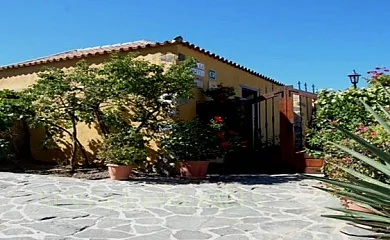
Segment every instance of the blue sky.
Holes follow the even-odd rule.
[[[169,40],[180,34],[186,40],[287,84],[296,85],[297,81],[307,82],[321,88],[343,89],[351,85],[346,75],[354,69],[363,74],[377,66],[390,66],[390,30],[390,0],[384,0],[258,0],[200,0],[194,1],[170,0],[2,0],[0,19],[2,26],[0,32],[0,65],[7,64],[76,48],[88,47],[143,39],[159,41]]]

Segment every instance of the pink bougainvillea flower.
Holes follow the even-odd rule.
[[[373,137],[377,135],[377,133],[375,132],[371,132],[370,135],[371,136]]]
[[[224,132],[217,132],[217,137],[220,138],[224,138]]]
[[[223,118],[220,116],[216,116],[215,115],[214,120],[220,123],[224,122],[223,121]]]
[[[230,143],[228,141],[224,141],[220,143],[220,146],[225,148],[230,146]]]
[[[361,126],[360,124],[359,129],[361,132],[366,132],[368,129],[369,128],[362,125]]]
[[[345,163],[348,164],[352,162],[352,159],[349,157],[345,157],[344,160]]]

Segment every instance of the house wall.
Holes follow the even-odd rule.
[[[9,89],[19,91],[32,85],[37,79],[37,73],[44,67],[55,67],[63,69],[63,70],[70,69],[81,59],[75,59],[50,63],[43,65],[25,67],[14,69],[0,70],[0,90]],[[57,142],[58,148],[54,149],[50,149],[42,148],[41,143],[45,132],[40,129],[36,129],[31,132],[32,151],[35,158],[47,161],[51,161],[54,159],[58,162],[65,161],[70,155],[71,149],[69,136],[64,136],[64,138]],[[156,64],[163,64],[168,66],[175,63],[176,58],[177,46],[174,45],[161,46],[163,47],[141,49],[136,53],[139,53],[141,58]],[[101,139],[96,127],[93,124],[89,126],[82,123],[77,126],[78,136],[79,140],[85,147],[91,159],[93,159],[98,149],[98,145]],[[100,55],[98,56],[92,56],[84,59],[93,65],[98,66],[108,59],[110,55]],[[172,62],[162,61],[162,55],[173,55]],[[81,154],[77,154],[77,159],[81,159]],[[156,147],[153,143],[151,147],[155,148]]]
[[[262,94],[273,91],[276,91],[280,86],[271,82],[254,75],[204,54],[185,46],[179,45],[178,48],[178,53],[184,54],[187,57],[194,57],[199,62],[205,65],[205,77],[196,76],[203,81],[203,89],[206,90],[209,86],[210,82],[217,84],[221,83],[225,85],[234,86],[237,96],[241,97],[241,87],[248,87],[252,89],[258,90],[260,94]],[[274,100],[270,99],[262,102],[258,104],[260,115],[259,125],[261,129],[260,132],[264,139],[267,136],[269,140],[273,140],[273,137],[278,138],[280,132],[279,115],[280,98],[274,98]],[[200,90],[196,90],[195,98],[180,108],[180,117],[185,120],[194,118],[196,114],[196,102],[204,99]],[[214,70],[216,73],[216,81],[210,80],[209,75],[209,70]],[[275,121],[271,121],[273,117]]]
[[[138,52],[142,58],[156,64],[164,64],[168,66],[175,63],[179,53],[183,54],[188,57],[193,57],[205,65],[205,77],[198,76],[203,82],[203,89],[207,90],[210,82],[217,84],[222,83],[226,85],[234,86],[237,96],[241,96],[241,88],[243,86],[258,90],[261,94],[278,89],[279,86],[257,76],[251,74],[187,47],[180,45],[166,45],[161,47],[140,49]],[[63,69],[71,69],[80,59],[69,60],[50,63],[43,65],[33,66],[14,69],[0,70],[0,89],[5,89],[20,90],[32,85],[37,79],[37,73],[41,70],[43,66],[52,67],[57,67]],[[259,122],[261,135],[270,139],[279,137],[279,98],[272,100],[267,100],[258,105],[260,114],[260,118]],[[70,153],[70,140],[67,136],[58,143],[61,150],[56,149],[52,150],[48,149],[43,149],[40,143],[44,132],[40,129],[32,131],[32,149],[33,153],[36,158],[49,161],[54,158],[58,161],[64,160],[68,158]],[[88,126],[84,124],[78,124],[78,136],[80,141],[85,147],[91,158],[95,156],[100,138],[99,134],[94,125]],[[179,117],[184,120],[190,120],[196,116],[196,101],[204,100],[204,96],[199,89],[194,89],[195,98],[180,106],[179,113]],[[98,66],[108,59],[110,55],[100,55],[85,58],[90,64]],[[209,76],[209,70],[214,70],[216,73],[216,81],[210,81]],[[168,62],[161,58],[168,55],[173,56],[172,61]]]

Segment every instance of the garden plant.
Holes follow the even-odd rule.
[[[58,142],[66,138],[70,139],[70,155],[67,161],[72,171],[80,164],[76,160],[76,154],[80,152],[86,165],[92,164],[85,149],[79,138],[78,125],[85,124],[96,128],[102,137],[101,142],[97,142],[98,149],[105,150],[93,164],[99,164],[107,161],[126,164],[130,161],[137,162],[144,158],[146,149],[150,141],[159,141],[161,126],[172,122],[177,118],[174,114],[178,107],[176,99],[188,99],[192,97],[194,86],[192,69],[196,61],[190,58],[175,65],[167,66],[150,63],[134,54],[128,55],[114,55],[108,60],[100,65],[91,65],[85,61],[79,61],[75,67],[70,69],[48,68],[42,69],[35,84],[22,92],[2,91],[0,95],[1,121],[3,121],[0,137],[1,153],[8,156],[16,151],[17,147],[10,147],[12,140],[8,134],[17,121],[21,120],[28,128],[44,128],[46,137],[42,140],[42,146],[57,146]],[[144,146],[139,145],[140,139],[144,139]],[[90,143],[97,139],[89,139]]]
[[[317,187],[320,189],[331,193],[337,196],[353,202],[362,208],[358,209],[344,208],[330,208],[344,214],[338,215],[324,215],[327,217],[348,221],[353,225],[357,227],[372,231],[374,234],[353,235],[366,238],[386,239],[390,239],[390,186],[389,182],[390,176],[390,154],[383,147],[348,130],[336,122],[332,122],[333,129],[353,141],[359,146],[355,149],[349,148],[341,143],[333,142],[329,144],[351,157],[351,161],[364,164],[384,177],[378,179],[377,175],[370,174],[370,172],[355,171],[352,167],[346,167],[339,165],[334,166],[344,172],[345,176],[342,181],[324,178],[310,177],[316,179],[331,185],[331,187]],[[384,106],[376,105],[381,111],[376,111],[361,100],[360,104],[367,109],[369,116],[374,118],[386,133],[390,135],[390,127],[389,123],[390,117],[390,111],[386,110]],[[390,99],[390,94],[387,89],[383,86],[384,95]],[[389,141],[388,136],[382,141]],[[369,157],[366,152],[370,153]]]
[[[371,143],[376,145],[387,151],[389,148],[388,133],[382,129],[380,125],[374,120],[359,101],[359,99],[363,100],[366,104],[376,111],[382,111],[390,106],[390,99],[386,96],[385,92],[389,88],[385,85],[381,86],[382,83],[386,83],[390,78],[387,72],[387,68],[379,68],[369,72],[368,85],[367,87],[359,89],[350,88],[344,91],[322,90],[318,93],[318,98],[310,127],[306,136],[307,146],[308,153],[314,157],[325,159],[323,170],[326,176],[333,178],[340,179],[346,174],[333,166],[338,165],[342,165],[346,167],[350,167],[362,173],[369,174],[378,178],[383,178],[382,174],[371,167],[361,163],[352,161],[348,155],[328,142],[337,142],[349,147],[362,153],[369,157],[375,157],[368,151],[360,148],[358,144],[345,136],[340,132],[334,130],[332,124],[335,123],[347,130],[366,139]]]

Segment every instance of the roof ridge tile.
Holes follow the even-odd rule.
[[[128,51],[135,50],[147,47],[157,47],[172,44],[182,44],[182,45],[202,53],[225,63],[271,82],[279,85],[284,87],[284,84],[269,77],[263,75],[257,72],[225,58],[217,54],[204,49],[194,44],[184,40],[182,36],[178,36],[174,38],[174,39],[162,42],[154,42],[146,40],[140,40],[129,42],[120,43],[108,45],[103,45],[94,47],[75,49],[62,52],[21,62],[3,66],[0,66],[0,71],[8,69],[12,69],[43,64],[49,62],[67,60],[92,56],[104,54],[109,54],[113,52],[124,52]]]

